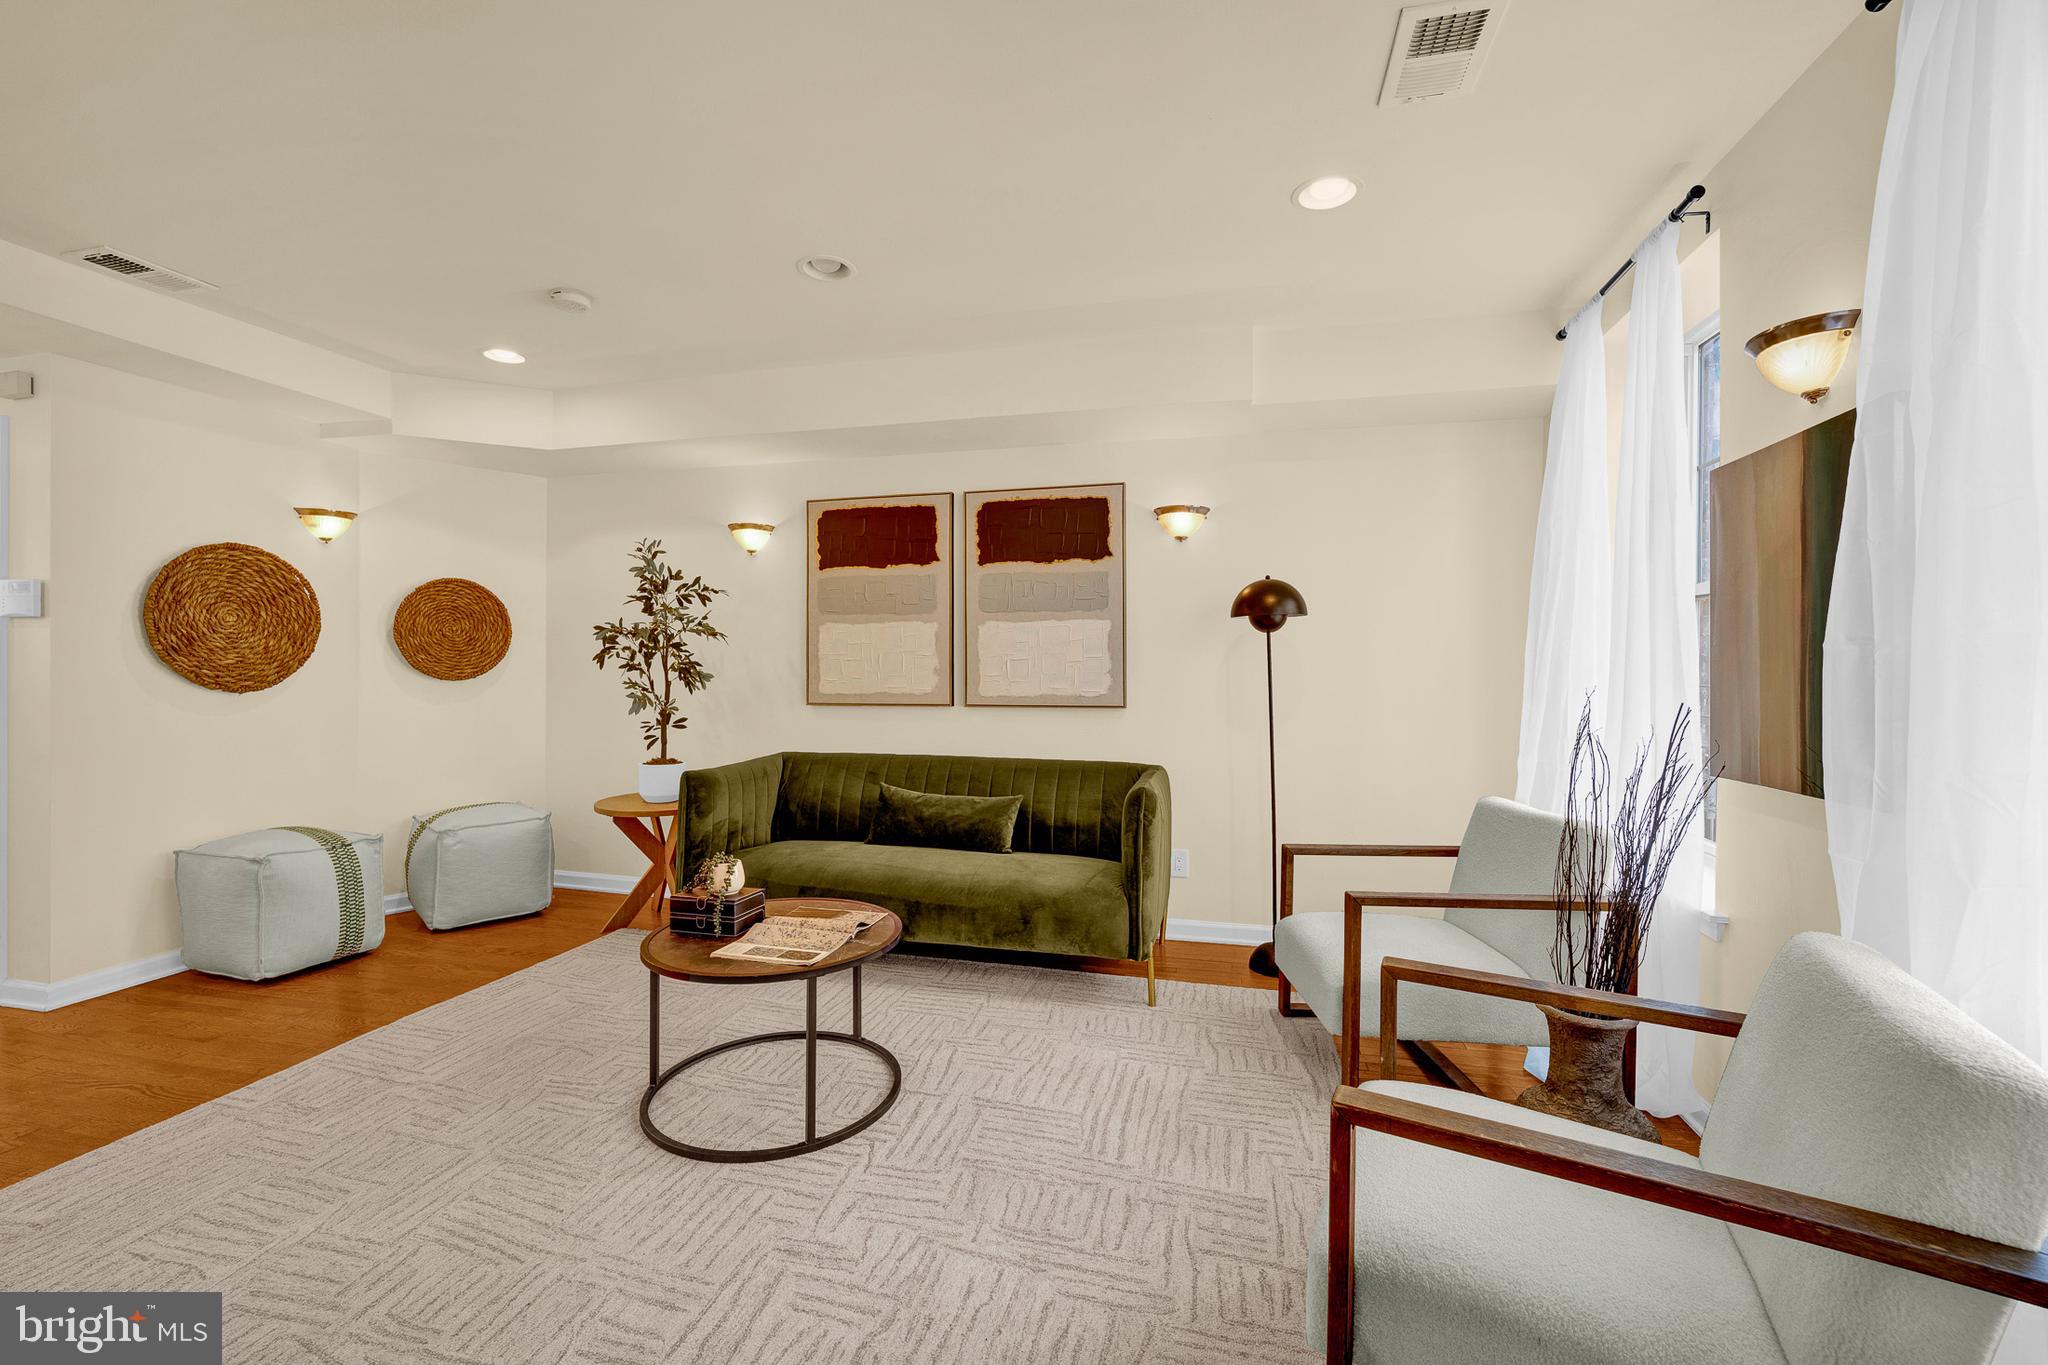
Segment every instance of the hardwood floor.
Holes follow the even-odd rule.
[[[253,984],[187,972],[44,1014],[0,1009],[0,1186],[10,1184],[279,1071],[364,1033],[590,941],[598,935],[620,896],[560,889],[548,913],[434,935],[411,912],[387,918],[385,943],[375,952],[275,981]],[[1270,990],[1271,982],[1248,972],[1242,947],[1169,941],[1158,959],[1160,979]],[[1510,1098],[1529,1081],[1520,1070],[1521,1050],[1447,1044],[1444,1049],[1492,1096]],[[1142,963],[1030,957],[1031,963],[1142,977]],[[1698,1142],[1682,1124],[1661,1120],[1667,1141],[1695,1152]],[[1403,1057],[1403,1079],[1423,1079]]]

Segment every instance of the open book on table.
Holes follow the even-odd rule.
[[[863,930],[880,921],[884,913],[876,910],[840,910],[830,914],[793,915],[772,913],[735,941],[714,950],[710,956],[795,966],[811,965],[830,957]]]

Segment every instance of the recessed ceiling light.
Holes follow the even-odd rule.
[[[804,274],[815,279],[829,281],[845,280],[855,274],[855,268],[850,262],[834,256],[818,255],[804,258],[798,262],[798,268]]]
[[[1342,207],[1354,198],[1359,188],[1356,182],[1345,176],[1325,176],[1306,182],[1294,191],[1293,199],[1302,208],[1318,211]]]
[[[485,358],[498,363],[515,365],[525,363],[526,357],[522,354],[511,349],[494,347],[483,350],[482,354]]]

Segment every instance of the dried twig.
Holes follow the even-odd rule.
[[[1650,773],[1651,743],[1640,745],[1616,799],[1607,752],[1594,728],[1590,695],[1583,705],[1574,740],[1554,890],[1557,923],[1550,960],[1560,982],[1598,990],[1632,992],[1659,899],[1676,856],[1693,827],[1715,778],[1689,758],[1692,709],[1681,704],[1666,737],[1660,764]]]

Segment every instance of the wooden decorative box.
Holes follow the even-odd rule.
[[[766,900],[765,889],[749,886],[735,896],[725,897],[679,892],[671,896],[669,904],[669,929],[674,933],[699,937],[731,937],[742,933],[764,917]]]

